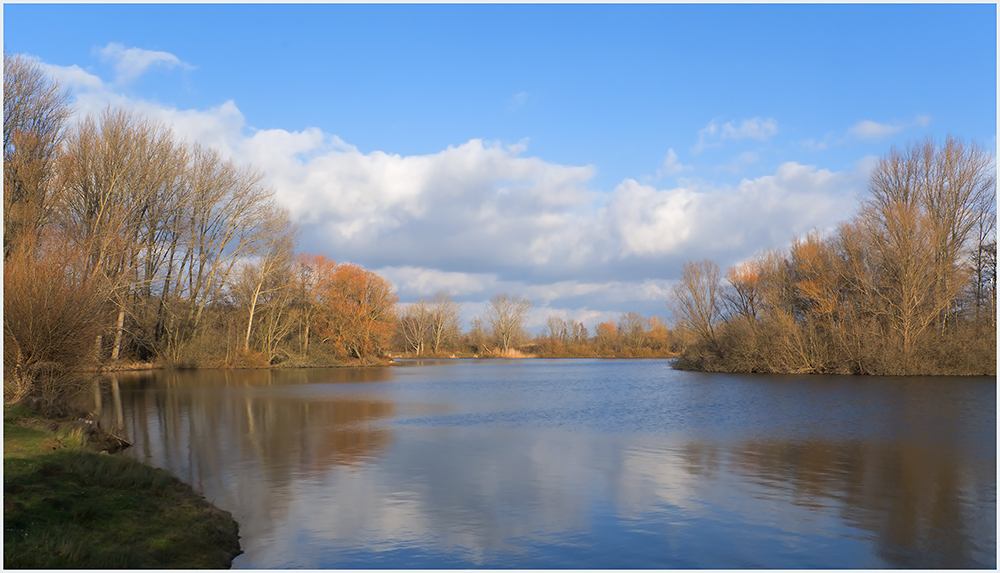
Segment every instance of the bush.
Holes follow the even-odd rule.
[[[79,390],[80,371],[96,363],[95,342],[100,332],[102,297],[91,280],[74,276],[71,266],[53,256],[46,256],[38,259],[13,254],[4,266],[4,403],[15,403],[29,396],[37,396],[49,402],[60,401]]]

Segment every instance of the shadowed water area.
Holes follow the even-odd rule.
[[[996,378],[891,378],[707,374],[671,370],[667,360],[452,360],[399,362],[394,368],[269,371],[168,371],[118,376],[115,384],[102,385],[103,425],[119,424],[135,445],[125,454],[166,469],[191,484],[239,521],[244,553],[233,562],[236,568],[775,568],[996,567]]]

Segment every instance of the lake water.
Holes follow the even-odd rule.
[[[404,360],[389,368],[274,371],[169,371],[121,376],[103,387],[103,425],[120,424],[135,445],[125,454],[169,470],[239,521],[244,553],[234,561],[234,568],[996,568],[996,379],[730,375],[674,371],[667,360]]]

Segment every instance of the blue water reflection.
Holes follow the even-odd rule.
[[[385,369],[270,372],[164,372],[120,380],[126,433],[137,443],[129,454],[169,470],[194,485],[240,522],[244,552],[233,566],[247,568],[753,568],[996,567],[996,379],[884,378],[721,375],[672,371],[667,360],[409,361]]]

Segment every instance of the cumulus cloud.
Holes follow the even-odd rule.
[[[725,260],[735,257],[740,250],[751,250],[787,244],[792,235],[803,234],[814,227],[828,227],[843,219],[856,200],[856,191],[863,180],[858,174],[836,173],[789,161],[779,167],[776,174],[742,181],[738,186],[701,189],[689,187],[661,190],[629,180],[617,186],[609,202],[608,213],[620,246],[620,256],[656,257],[684,253],[699,253]]]
[[[112,64],[116,73],[116,82],[120,85],[127,85],[139,77],[150,68],[156,66],[167,68],[180,67],[186,69],[194,69],[191,65],[185,63],[169,52],[148,50],[134,47],[126,48],[121,44],[112,42],[102,48],[95,48],[94,52],[106,63]]]
[[[881,123],[870,120],[862,120],[849,129],[848,133],[858,139],[865,140],[877,140],[912,127],[926,127],[930,121],[930,116],[924,115],[918,115],[911,121],[905,122]]]
[[[710,121],[708,125],[698,131],[698,139],[693,149],[696,154],[710,147],[718,147],[722,140],[729,140],[752,139],[758,141],[766,141],[778,132],[777,122],[772,118],[762,119],[757,117],[737,123],[733,121],[720,125],[714,120]]]

